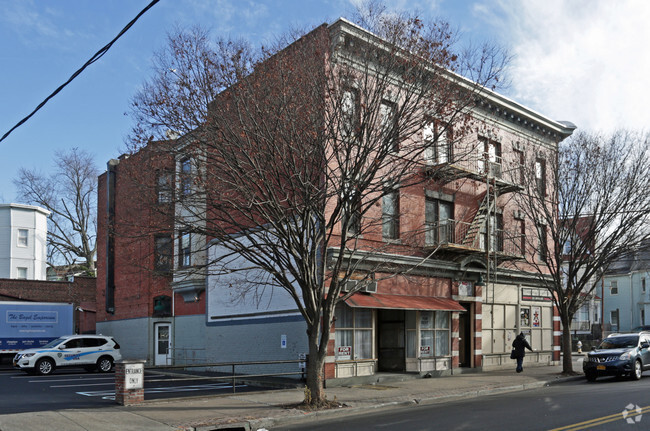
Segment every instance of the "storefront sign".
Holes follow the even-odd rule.
[[[550,293],[547,289],[539,288],[521,288],[521,295],[522,295],[521,299],[525,301],[535,301],[552,302],[552,298]]]

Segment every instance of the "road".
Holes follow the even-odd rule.
[[[115,407],[114,394],[115,382],[113,373],[90,373],[76,369],[59,369],[49,376],[29,375],[19,370],[7,370],[4,366],[0,373],[0,414],[20,413],[77,408]],[[197,379],[193,380],[152,373],[145,371],[145,400],[190,396],[232,393],[232,384],[226,381]],[[245,392],[271,389],[267,387],[254,387],[237,383],[236,392]]]
[[[582,430],[630,430],[650,429],[650,373],[646,373],[644,378],[637,382],[612,378],[603,378],[591,383],[581,380],[538,389],[490,396],[442,404],[420,405],[377,411],[363,415],[345,417],[329,421],[322,418],[316,423],[271,428],[270,431],[291,430],[330,431],[396,430],[401,431],[433,430],[539,430],[573,431]],[[622,416],[622,411],[627,411],[626,419]]]

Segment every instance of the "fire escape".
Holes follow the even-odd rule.
[[[502,158],[491,152],[486,152],[475,158],[454,162],[429,165],[428,172],[431,178],[442,184],[462,179],[468,179],[485,184],[485,192],[478,196],[476,210],[463,220],[450,219],[440,219],[427,224],[425,249],[436,249],[437,255],[456,260],[460,260],[470,255],[483,256],[495,267],[502,262],[509,260],[518,260],[524,257],[525,238],[522,232],[504,228],[501,214],[497,214],[497,203],[499,196],[523,190],[512,177],[519,169],[504,169]]]

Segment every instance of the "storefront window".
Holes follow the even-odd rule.
[[[521,307],[520,312],[520,325],[522,328],[525,327],[530,327],[530,308],[528,307]]]
[[[422,311],[420,314],[420,357],[434,357],[447,356],[450,354],[449,327],[449,312],[445,311]]]
[[[371,359],[373,355],[372,330],[372,310],[368,309],[354,309],[342,304],[335,309],[335,354],[336,360],[367,359]]]
[[[409,358],[417,358],[417,353],[416,351],[417,347],[417,336],[416,315],[416,311],[406,311],[406,356]]]

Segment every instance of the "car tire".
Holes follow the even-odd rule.
[[[597,373],[592,371],[590,372],[586,372],[585,374],[586,378],[589,382],[593,382],[596,381],[597,377]]]
[[[637,380],[641,379],[643,370],[643,367],[641,361],[637,359],[634,363],[633,368],[630,374],[631,379],[633,380]]]
[[[97,362],[97,370],[102,373],[105,373],[110,372],[113,366],[113,360],[112,358],[107,356],[102,356]]]
[[[38,361],[35,368],[38,374],[43,375],[49,375],[53,372],[55,368],[55,364],[54,361],[48,358],[43,358]]]

